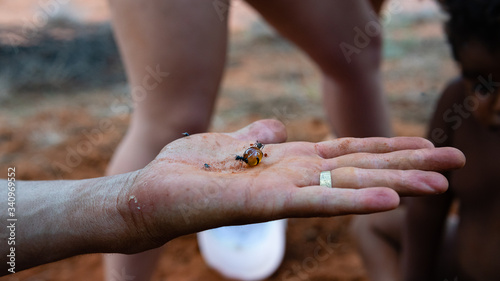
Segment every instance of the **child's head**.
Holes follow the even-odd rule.
[[[461,63],[460,54],[460,49],[472,41],[477,41],[483,44],[491,53],[500,51],[500,0],[439,0],[442,7],[449,16],[447,23],[446,21],[445,29],[448,40],[451,45],[454,58]]]
[[[485,126],[495,129],[500,129],[500,30],[500,0],[439,0],[444,10],[449,14],[449,18],[444,27],[455,59],[460,65],[463,77],[468,89],[468,93],[471,97],[476,109],[473,112],[477,120]]]

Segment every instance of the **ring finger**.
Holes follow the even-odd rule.
[[[394,190],[400,195],[404,196],[413,195],[418,195],[442,193],[447,190],[448,182],[444,176],[436,172],[431,172],[415,170],[370,169],[366,169],[351,167],[341,167],[331,171],[331,184],[333,188],[347,188],[358,189],[372,187],[388,187]],[[319,186],[319,175],[313,184]]]

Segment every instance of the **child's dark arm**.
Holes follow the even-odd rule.
[[[413,198],[408,199],[408,209],[406,222],[403,233],[403,280],[432,280],[434,273],[434,269],[439,251],[439,248],[448,212],[453,199],[450,188],[446,193],[437,196]],[[446,114],[460,98],[463,91],[462,82],[458,80],[449,84],[442,95],[439,101],[433,117],[430,123],[428,137],[437,147],[442,146],[452,146],[453,130],[451,122],[447,122]]]
[[[412,198],[408,200],[408,208],[405,227],[403,233],[403,270],[404,280],[433,280],[434,274],[434,270],[437,260],[442,235],[444,230],[447,214],[452,201],[452,197],[448,191],[445,194],[423,198]]]

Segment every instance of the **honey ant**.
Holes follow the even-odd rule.
[[[262,159],[264,155],[261,149],[263,149],[264,145],[258,141],[257,142],[247,149],[246,150],[242,156],[237,155],[235,159],[236,160],[242,161],[249,165],[250,166],[255,166],[259,164]]]

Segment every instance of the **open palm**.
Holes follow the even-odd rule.
[[[231,134],[213,133],[200,134],[181,138],[167,145],[153,161],[139,173],[132,188],[121,198],[127,200],[136,226],[154,242],[161,244],[181,235],[220,226],[258,222],[287,217],[330,216],[357,213],[369,213],[390,210],[399,205],[399,195],[421,195],[443,193],[448,185],[445,177],[435,171],[454,169],[464,165],[465,159],[461,152],[452,148],[434,148],[430,142],[420,138],[367,138],[363,139],[345,138],[317,143],[299,142],[272,144],[285,141],[286,133],[283,124],[273,120],[264,120],[252,124],[241,130]],[[267,145],[262,150],[266,155],[258,165],[253,167],[234,159],[257,140]],[[331,171],[333,188],[319,186],[319,175],[321,171]]]

